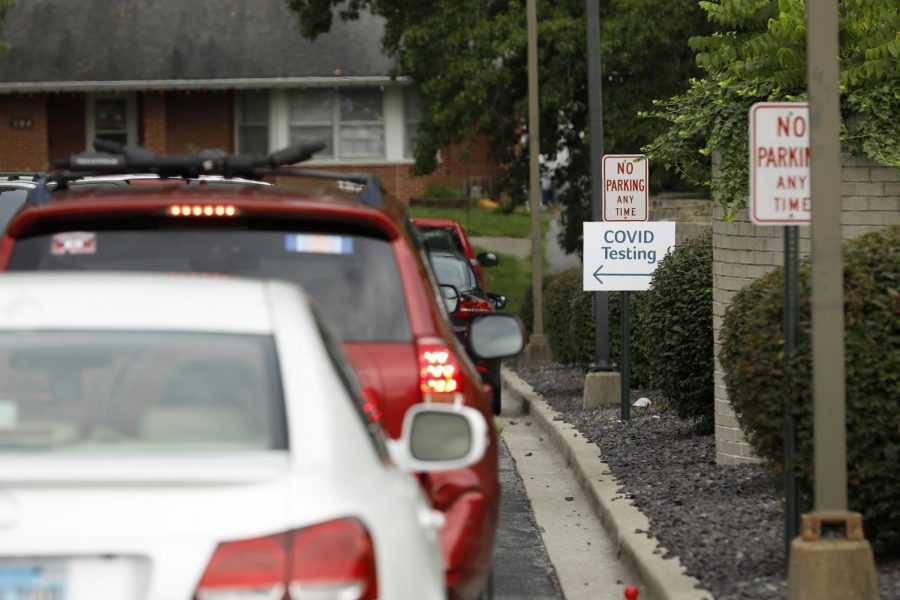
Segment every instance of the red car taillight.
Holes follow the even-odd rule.
[[[425,339],[418,342],[419,385],[424,400],[437,401],[445,401],[454,399],[461,389],[462,377],[457,359],[443,341],[438,339]]]
[[[285,534],[273,536],[221,543],[217,548],[199,584],[195,595],[197,600],[216,600],[229,598],[242,599],[270,598],[281,599],[287,586],[287,555],[285,547]]]
[[[377,598],[377,579],[373,544],[365,527],[356,519],[347,518],[324,523],[286,533],[260,538],[223,543],[218,546],[198,586],[195,596],[197,600],[312,600],[340,599],[371,600]]]
[[[367,531],[360,522],[354,519],[342,519],[296,531],[293,541],[290,591],[292,600],[333,598],[337,599],[350,598],[368,600],[377,598],[377,586],[376,569],[373,545]]]

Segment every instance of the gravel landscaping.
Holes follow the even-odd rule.
[[[783,539],[783,511],[776,480],[764,465],[717,465],[715,461],[715,440],[712,434],[697,435],[691,424],[662,409],[658,400],[646,408],[632,408],[631,423],[619,421],[619,407],[582,408],[583,375],[580,369],[557,366],[539,370],[520,368],[516,371],[526,381],[587,438],[598,444],[603,458],[623,486],[623,492],[650,520],[651,532],[667,551],[666,556],[678,556],[690,575],[696,577],[719,600],[765,600],[786,597]],[[879,560],[878,571],[882,600],[900,600],[900,557]],[[634,390],[632,402],[643,395],[653,399],[655,394]]]

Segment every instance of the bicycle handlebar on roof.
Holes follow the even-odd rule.
[[[50,201],[51,191],[47,183],[56,183],[56,189],[64,189],[70,181],[92,176],[146,173],[155,174],[162,178],[169,177],[195,178],[206,175],[220,175],[226,178],[260,179],[265,176],[281,176],[333,180],[339,184],[347,182],[341,189],[360,193],[360,202],[377,207],[385,206],[380,184],[374,175],[284,168],[308,160],[325,147],[325,143],[295,144],[265,155],[227,154],[221,150],[203,150],[193,155],[174,155],[160,156],[146,148],[98,139],[94,143],[95,152],[83,152],[54,163],[56,170],[39,179],[37,187],[29,194],[29,204],[42,204]]]
[[[325,148],[322,143],[292,145],[267,155],[227,154],[220,150],[203,150],[193,155],[174,155],[158,156],[153,151],[137,146],[123,145],[107,140],[95,140],[94,146],[97,151],[76,154],[55,163],[55,168],[71,171],[75,174],[89,172],[93,174],[119,174],[139,172],[153,173],[163,177],[196,177],[202,175],[222,175],[226,177],[257,177],[256,170],[260,168],[275,168],[308,160],[317,152]]]

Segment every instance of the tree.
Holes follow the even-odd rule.
[[[313,38],[329,29],[335,14],[344,19],[354,19],[363,9],[385,18],[384,51],[398,60],[396,74],[409,77],[420,89],[423,111],[417,134],[414,173],[425,174],[435,170],[437,152],[450,143],[485,134],[495,156],[501,161],[503,175],[498,190],[508,193],[514,203],[525,201],[528,181],[527,144],[527,44],[525,0],[285,0],[298,15],[302,35]],[[639,110],[650,108],[652,99],[683,91],[696,70],[687,42],[689,36],[706,30],[705,18],[694,0],[603,0],[601,41],[604,76],[604,143],[607,153],[637,151],[663,130],[661,122],[636,118]],[[568,252],[580,250],[581,222],[589,216],[589,166],[584,0],[538,0],[541,154],[551,163],[563,150],[569,161],[551,173],[558,185],[569,184],[562,200],[567,207],[561,241]]]
[[[646,148],[651,157],[674,169],[696,184],[710,185],[710,156],[714,150],[720,154],[720,178],[714,190],[729,217],[745,205],[748,183],[748,108],[757,101],[806,99],[806,5],[804,0],[720,0],[699,3],[716,29],[711,35],[692,38],[690,42],[705,76],[694,80],[687,92],[658,103],[653,115],[669,123],[668,129]],[[900,167],[900,123],[895,116],[900,112],[900,10],[897,3],[880,0],[843,0],[839,5],[842,110],[844,117],[842,136],[849,148],[880,162]]]
[[[1,27],[7,13],[13,5],[14,0],[0,0],[0,25]],[[0,41],[0,53],[3,53],[7,49],[7,45]]]

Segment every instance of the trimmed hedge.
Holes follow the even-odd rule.
[[[574,268],[557,274],[544,288],[544,322],[545,332],[549,340],[554,359],[560,363],[567,364],[577,363],[575,345],[574,322],[585,322],[586,315],[581,312],[577,315],[572,314],[572,306],[577,300],[577,296],[581,286],[581,269]],[[591,326],[593,321],[591,317]]]
[[[867,537],[880,552],[900,550],[900,431],[900,227],[862,236],[846,246],[844,254],[846,412],[849,508],[865,515]],[[758,455],[767,460],[779,472],[783,472],[782,428],[784,411],[782,309],[783,270],[776,270],[738,292],[725,314],[720,355],[729,395],[743,429]],[[801,263],[800,343],[792,369],[792,410],[797,426],[797,455],[796,472],[807,500],[813,487],[813,454],[810,317],[810,270],[808,262]]]
[[[593,294],[583,291],[583,273],[580,266],[554,275],[544,281],[544,300],[545,332],[550,343],[554,359],[559,363],[576,365],[586,369],[595,361]],[[641,338],[639,330],[643,292],[631,292],[631,331],[632,343],[631,366],[631,381],[633,387],[648,387],[650,383],[650,371],[637,340]],[[621,354],[620,294],[612,291],[609,296],[610,357],[613,362],[619,363]],[[533,301],[529,292],[523,307],[523,317],[532,318]]]
[[[712,427],[713,411],[712,255],[712,236],[709,232],[678,246],[662,260],[648,292],[631,292],[631,379],[633,388],[658,388],[680,416],[698,420],[701,428]],[[595,361],[593,294],[583,291],[583,272],[579,266],[545,279],[544,294],[545,329],[556,361],[565,364],[573,364],[586,368]],[[618,364],[621,354],[620,293],[610,292],[609,300],[610,356]],[[523,304],[522,317],[530,328],[532,318],[533,302],[529,291]]]
[[[646,354],[653,376],[653,383],[673,406],[677,414],[683,418],[696,420],[700,430],[712,430],[714,417],[714,362],[712,308],[712,233],[706,232],[677,246],[660,263],[654,275],[640,312],[641,348]]]

